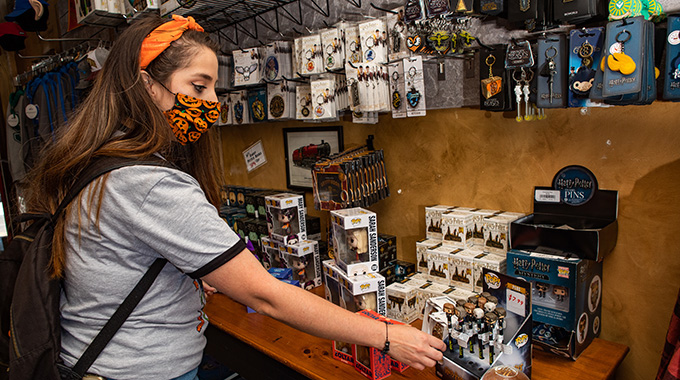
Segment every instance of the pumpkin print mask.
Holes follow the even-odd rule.
[[[164,113],[178,141],[183,145],[197,141],[201,136],[205,132],[216,122],[220,114],[220,103],[201,99],[179,93],[176,93],[173,107]]]

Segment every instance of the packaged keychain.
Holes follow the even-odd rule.
[[[360,36],[359,27],[357,24],[349,24],[345,29],[345,40],[344,44],[345,48],[345,55],[347,62],[354,64],[358,63],[363,62],[363,55]]]
[[[321,40],[319,33],[312,35],[299,38],[300,53],[299,60],[300,69],[299,73],[306,75],[317,74],[325,72]],[[296,46],[298,40],[296,38]]]
[[[295,90],[296,96],[296,119],[301,120],[309,120],[313,119],[313,115],[311,109],[312,105],[311,96],[311,86],[306,84],[297,85]]]
[[[480,82],[481,86],[480,97],[480,109],[491,111],[502,111],[511,110],[514,103],[509,101],[509,93],[508,89],[511,84],[508,79],[504,65],[506,45],[494,45],[489,48],[483,47],[480,51]]]
[[[248,102],[250,115],[253,122],[263,122],[267,121],[267,117],[268,113],[267,108],[267,101],[266,87],[252,89],[248,91]]]
[[[390,61],[400,60],[409,56],[409,51],[406,45],[406,24],[404,18],[404,6],[398,7],[392,10],[394,13],[388,14],[386,22],[388,33],[388,51],[389,49],[388,57]]]
[[[621,21],[608,23],[606,28],[605,49],[605,57],[603,75],[603,97],[640,93],[642,86],[642,68],[644,64],[643,53],[643,44],[647,41],[645,37],[646,29],[643,25],[645,21],[641,16]]]
[[[233,124],[232,112],[231,101],[231,97],[228,93],[227,95],[223,95],[218,97],[220,104],[220,117],[218,121],[218,125],[221,126],[229,125]]]
[[[341,30],[336,27],[335,27],[324,30],[320,32],[323,49],[323,58],[326,69],[332,71],[342,69],[344,65],[345,54],[342,39]]]
[[[406,58],[403,60],[404,64],[404,71],[406,87],[407,113],[408,117],[426,116],[426,108],[424,92],[425,91],[422,55],[410,58]]]
[[[570,32],[569,65],[569,76],[568,107],[583,107],[592,106],[589,97],[594,84],[597,67],[601,60],[604,37],[604,28],[600,27],[595,28],[579,29],[575,29]]]
[[[406,3],[404,13],[405,11],[405,21],[410,22],[420,20],[424,18],[424,13],[423,9],[422,0],[407,0]]]
[[[251,124],[251,120],[250,113],[248,103],[248,90],[240,90],[230,94],[233,111],[233,120],[235,125],[247,124]]]
[[[363,50],[363,62],[372,63],[387,63],[387,34],[385,22],[381,19],[376,19],[369,21],[360,23],[359,27],[361,42],[361,46]]]
[[[537,70],[538,74],[537,81],[537,93],[536,106],[539,108],[562,108],[567,106],[567,78],[566,57],[565,53],[567,45],[565,35],[550,35],[538,40],[538,50],[537,55],[538,59]]]
[[[390,85],[390,92],[392,116],[394,118],[403,118],[407,117],[406,110],[406,103],[404,97],[405,89],[403,61],[399,61],[388,65],[389,69]]]
[[[680,100],[680,16],[676,15],[668,16],[667,28],[665,67],[662,73],[664,86],[663,93],[664,99],[676,101]]]
[[[337,118],[337,111],[335,101],[335,78],[324,78],[311,81],[311,95],[313,110],[314,120],[325,119],[333,119]]]
[[[269,112],[268,116],[269,120],[273,120],[290,119],[295,117],[294,108],[292,105],[295,104],[295,82],[283,80],[279,83],[271,83],[267,84],[268,112]]]

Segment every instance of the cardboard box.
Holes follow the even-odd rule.
[[[334,256],[339,267],[349,275],[360,275],[379,272],[379,258],[377,224],[377,218],[375,213],[361,208],[351,208],[331,211],[331,221],[333,233]]]
[[[419,318],[419,313],[417,301],[417,292],[416,288],[407,283],[402,283],[396,282],[387,286],[386,290],[387,300],[387,317],[396,320],[407,323],[411,323]]]
[[[286,264],[282,261],[278,243],[274,241],[267,237],[263,237],[265,238],[261,238],[262,254],[262,258],[263,266],[268,269],[273,268],[286,268]]]
[[[341,270],[337,271],[341,291],[340,306],[353,312],[365,309],[373,310],[382,315],[386,315],[387,311],[386,300],[386,291],[385,278],[377,273],[370,273],[365,275],[349,276]]]
[[[454,248],[442,246],[438,246],[427,250],[427,260],[429,267],[427,274],[430,281],[449,285],[450,281],[450,256],[457,250]]]
[[[442,243],[445,246],[459,248],[466,248],[472,246],[473,214],[457,211],[455,210],[442,213],[441,217]]]
[[[339,280],[341,269],[338,268],[334,260],[325,260],[323,263],[323,275],[324,281],[325,297],[328,301],[340,306],[341,292],[341,286]],[[332,357],[337,360],[350,365],[354,365],[353,349],[353,345],[345,342],[333,341],[332,344]]]
[[[453,206],[439,205],[432,206],[426,207],[425,206],[426,229],[426,238],[429,239],[441,240],[442,238],[441,217],[443,213],[449,211]]]
[[[321,285],[322,281],[322,268],[318,248],[318,244],[316,241],[304,240],[294,244],[280,245],[279,248],[282,260],[288,268],[293,269],[293,280],[299,280],[301,288],[310,289]]]
[[[391,375],[392,360],[390,356],[375,348],[358,345],[354,345],[354,365],[356,370],[368,378],[374,380],[381,380]],[[363,310],[358,312],[359,315],[377,320],[382,320],[383,316],[371,310]]]
[[[524,278],[532,283],[533,316],[536,327],[534,331],[534,342],[537,347],[575,360],[600,332],[601,328],[602,286],[602,262],[581,259],[576,257],[567,258],[549,255],[537,252],[514,250],[508,251],[507,273]]]
[[[483,221],[484,237],[484,249],[490,252],[505,256],[509,247],[509,238],[510,224],[517,218],[510,216],[505,216],[496,214],[488,217],[485,217]]]
[[[443,361],[435,366],[436,375],[445,379],[462,379],[479,380],[489,368],[500,365],[513,366],[531,377],[531,331],[532,325],[531,302],[531,285],[526,281],[503,274],[484,269],[484,291],[499,299],[499,309],[505,311],[496,315],[497,321],[487,328],[486,324],[475,324],[461,318],[461,324],[455,314],[447,315],[444,308],[445,303],[453,305],[455,310],[456,301],[446,296],[430,299],[426,307],[422,330],[435,336],[441,336],[448,345]],[[459,357],[462,351],[463,358]],[[503,318],[498,319],[502,313]]]
[[[484,267],[500,273],[506,273],[506,258],[503,256],[477,250],[471,249],[470,252],[477,252],[477,255],[473,257],[473,281],[474,287],[473,291],[478,292],[482,292],[483,285],[482,270]]]
[[[452,254],[450,258],[450,284],[459,288],[471,291],[474,289],[474,276],[473,261],[478,251],[473,251],[460,249],[456,249]]]
[[[280,194],[270,195],[265,197],[267,212],[267,221],[271,238],[281,244],[295,243],[306,239],[307,235],[304,204],[304,200],[302,196],[288,193],[278,193]]]
[[[480,246],[484,246],[484,228],[483,221],[485,217],[488,217],[497,213],[497,210],[483,209],[475,209],[469,212],[473,215],[472,224],[472,241],[473,245]]]
[[[416,266],[417,272],[424,273],[429,273],[428,259],[427,250],[432,249],[442,245],[441,240],[433,239],[423,239],[416,242]]]
[[[574,188],[572,182],[562,181],[557,184],[567,183],[562,190],[549,187],[536,187],[534,191],[534,213],[513,222],[510,227],[511,247],[520,250],[532,250],[538,247],[544,247],[574,254],[584,259],[601,260],[614,249],[617,241],[618,229],[617,217],[618,211],[618,192],[610,190],[599,190],[596,183],[585,189]],[[574,200],[575,194],[579,197],[587,197],[580,202]]]

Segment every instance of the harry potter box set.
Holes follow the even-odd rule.
[[[534,213],[512,222],[510,235],[512,250],[507,253],[507,274],[523,277],[533,284],[534,342],[537,347],[575,360],[601,331],[602,285],[602,259],[613,250],[617,240],[618,191],[600,190],[595,176],[586,168],[579,166],[569,166],[560,170],[554,178],[552,187],[536,187],[534,194]]]

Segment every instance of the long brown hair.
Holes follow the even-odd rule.
[[[29,212],[53,213],[80,172],[98,156],[109,156],[145,159],[157,152],[197,179],[210,202],[217,207],[220,200],[218,182],[220,178],[214,130],[206,134],[193,144],[183,146],[176,142],[167,121],[144,87],[140,72],[140,53],[142,42],[149,33],[164,22],[156,15],[135,22],[119,36],[95,82],[91,92],[66,125],[57,133],[57,138],[44,149],[40,159],[29,175],[30,181],[25,203]],[[188,66],[195,52],[204,47],[217,51],[217,46],[205,33],[188,30],[153,61],[149,65],[146,70],[157,80],[167,84],[172,74],[177,70]],[[51,272],[54,277],[62,277],[65,263],[65,220],[70,211],[70,207],[56,220],[52,251]],[[96,210],[97,219],[106,177],[97,182],[97,196],[89,198],[88,211]]]

